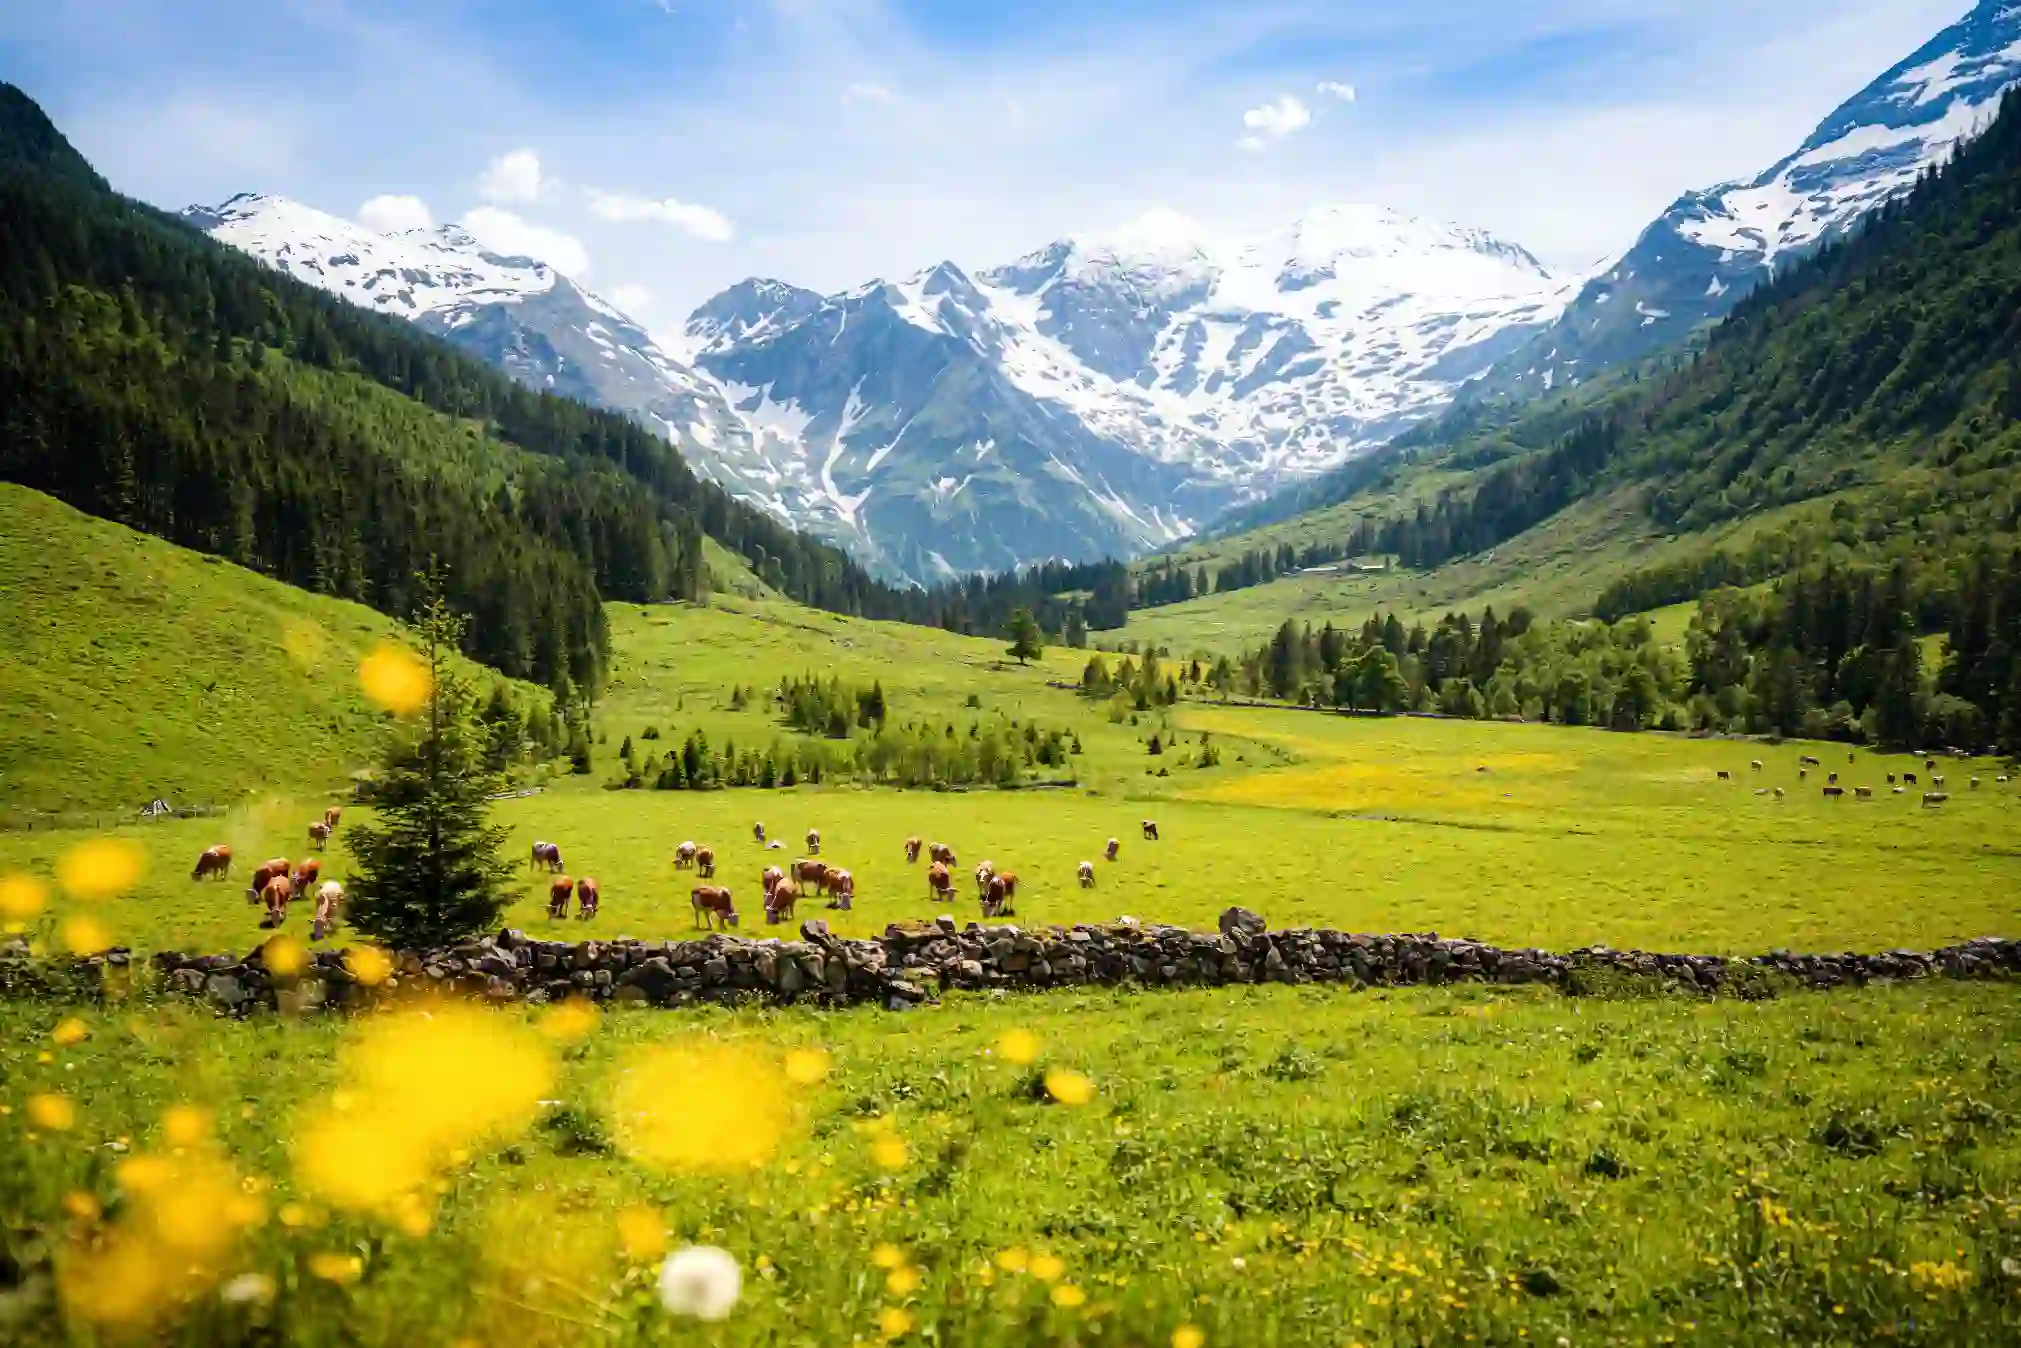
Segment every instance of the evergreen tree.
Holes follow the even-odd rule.
[[[344,839],[357,864],[350,883],[351,922],[364,934],[394,949],[437,947],[471,937],[495,925],[509,898],[504,889],[512,872],[499,851],[509,830],[489,823],[488,797],[496,780],[484,763],[485,737],[477,724],[475,692],[451,661],[462,639],[462,620],[452,613],[431,579],[419,624],[429,676],[429,693],[422,722],[410,733],[399,733],[384,755],[375,796],[377,822],[348,827]]]
[[[1019,607],[1012,615],[1010,627],[1013,644],[1007,653],[1022,664],[1041,655],[1043,648],[1042,633],[1029,608]]]

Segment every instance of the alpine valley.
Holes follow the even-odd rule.
[[[913,275],[824,296],[777,279],[746,279],[699,306],[678,338],[656,343],[640,324],[542,262],[493,254],[456,227],[383,235],[285,199],[247,194],[185,215],[220,239],[358,303],[408,318],[531,384],[624,412],[663,432],[697,471],[790,524],[840,544],[885,577],[923,582],[1048,559],[1083,560],[1151,552],[1210,528],[1224,513],[1318,476],[1436,414],[1464,392],[1526,398],[1683,343],[1765,278],[1901,194],[1990,118],[2001,91],[2021,75],[2021,6],[1987,0],[1831,113],[1801,146],[1753,179],[1684,195],[1614,261],[1589,278],[1556,273],[1514,242],[1376,206],[1328,205],[1254,238],[1218,238],[1173,212],[1154,211],[1119,229],[1062,238],[1006,264],[972,269],[946,260]]]

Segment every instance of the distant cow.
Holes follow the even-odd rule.
[[[2010,776],[2003,774],[1995,777],[1996,784],[2007,784],[2010,780]]]
[[[1809,755],[1801,755],[1799,759],[1800,766],[1821,766],[1820,760],[1817,757]]]
[[[1872,788],[1865,786],[1855,786],[1854,791],[1856,799],[1871,799],[1873,794]]]
[[[777,885],[786,879],[785,871],[777,866],[766,867],[761,876],[761,889],[763,894],[769,897]]]
[[[1079,883],[1082,888],[1092,888],[1095,884],[1095,874],[1092,862],[1083,860],[1078,866]]]
[[[260,891],[260,898],[265,904],[267,915],[261,922],[262,927],[277,928],[284,923],[287,909],[295,891],[287,875],[275,874],[265,882]]]
[[[319,850],[325,849],[332,832],[331,826],[326,822],[319,820],[311,824],[308,829],[308,836],[313,846]]]
[[[1785,798],[1785,792],[1783,788],[1778,786],[1773,791],[1774,797],[1779,800]]]
[[[954,894],[950,871],[944,863],[934,862],[929,867],[927,873],[927,883],[930,897],[950,897]]]
[[[1807,780],[1808,772],[1808,768],[1799,768],[1799,780]]]
[[[296,894],[306,898],[311,888],[319,882],[321,862],[313,859],[306,859],[292,868],[289,876],[291,885]]]
[[[820,832],[816,829],[809,829],[806,836],[807,849],[810,855],[818,855],[820,851]]]
[[[1939,791],[1926,791],[1921,798],[1924,806],[1940,805],[1948,801],[1949,797],[1947,793]]]
[[[793,882],[782,878],[767,894],[763,903],[767,924],[775,924],[788,921],[794,916],[795,908],[800,891]]]
[[[1891,772],[1886,775],[1887,784],[1892,785],[1896,784],[1898,774]]]
[[[566,875],[555,877],[551,882],[548,906],[548,916],[552,921],[567,918],[569,902],[574,894],[574,881]]]
[[[1726,770],[1718,770],[1717,777],[1720,780],[1730,780],[1730,773]]]
[[[1839,774],[1835,771],[1829,773],[1827,779],[1828,783],[1836,785],[1839,781]]]
[[[854,880],[849,871],[830,867],[825,878],[825,888],[832,897],[827,907],[849,912],[853,907]]]
[[[345,894],[343,886],[335,880],[323,883],[317,891],[312,929],[312,940],[321,941],[334,933],[340,920]]]
[[[1117,860],[1120,844],[1117,838],[1111,837],[1106,843],[1104,855],[1107,861],[1112,862]]]
[[[987,918],[1013,914],[1013,887],[1007,884],[1004,876],[996,876],[991,879],[981,901],[982,915]]]
[[[725,887],[710,885],[700,885],[691,890],[691,900],[697,925],[707,928],[719,926],[724,929],[739,925],[739,918],[734,908],[731,891]],[[781,890],[790,888],[790,883],[780,885]],[[779,893],[775,889],[775,903]]]
[[[326,808],[322,820],[334,833],[340,822],[342,811],[340,807],[333,806]]]
[[[537,841],[532,844],[529,862],[530,869],[544,867],[551,873],[559,873],[563,867],[562,855],[557,844],[544,841]]]
[[[1153,820],[1147,819],[1142,821],[1141,826],[1143,838],[1147,840],[1159,840],[1158,824]]]
[[[247,900],[249,904],[258,904],[269,880],[275,877],[287,878],[292,868],[292,864],[287,858],[274,858],[265,862],[254,872],[250,887],[247,892]]]
[[[220,880],[229,879],[233,856],[230,846],[218,845],[209,848],[201,854],[192,873],[192,880],[201,880],[211,876]]]
[[[578,904],[578,920],[587,920],[597,915],[600,898],[600,891],[597,881],[593,878],[585,877],[577,882],[576,893]]]
[[[1763,770],[1764,764],[1762,760],[1751,760],[1750,765],[1751,770],[1759,772]]]
[[[788,873],[790,877],[805,893],[819,890],[825,882],[828,868],[825,863],[811,859],[800,859],[795,862]]]
[[[1917,785],[1919,781],[1917,774],[1913,772],[1905,772],[1902,775],[1902,780],[1905,785]]]
[[[1946,784],[1946,776],[1939,774],[1931,776],[1930,781],[1931,786],[1940,790],[1944,788]]]
[[[917,863],[923,844],[921,838],[916,836],[906,839],[904,846],[906,860],[908,864]]]
[[[1828,785],[1822,788],[1822,793],[1826,799],[1836,799],[1844,796],[1844,788],[1836,785]]]
[[[675,859],[675,866],[677,870],[691,867],[695,865],[698,851],[698,845],[690,840],[679,844],[676,850]]]
[[[1928,757],[1925,761],[1925,770],[1934,771],[1937,765],[1937,760],[1933,757]]]
[[[1970,788],[1975,790],[1979,788],[1980,784],[1980,779],[1976,776],[1969,777],[1969,784]]]
[[[760,821],[753,824],[753,832],[754,840],[761,845],[766,842],[766,833],[764,824]]]
[[[950,846],[937,842],[928,843],[928,854],[930,862],[938,862],[951,868],[957,864],[954,851]]]
[[[711,848],[705,846],[697,849],[694,855],[694,860],[700,876],[704,878],[714,878],[715,872],[715,856]]]

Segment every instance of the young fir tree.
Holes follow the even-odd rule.
[[[1011,632],[1013,643],[1007,653],[1022,664],[1041,655],[1043,648],[1043,634],[1036,620],[1028,609],[1021,607],[1014,612],[1011,621]]]
[[[375,798],[376,823],[347,826],[344,841],[357,862],[350,885],[350,918],[360,932],[395,950],[435,947],[472,937],[495,926],[508,900],[505,889],[512,871],[499,852],[509,830],[489,823],[487,798],[496,779],[485,763],[485,737],[476,723],[476,695],[453,663],[464,626],[436,590],[430,594],[418,626],[424,642],[430,692],[417,725],[398,735],[385,753]]]

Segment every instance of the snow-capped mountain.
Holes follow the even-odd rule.
[[[662,350],[635,320],[539,260],[495,254],[456,225],[383,234],[286,198],[247,192],[214,207],[189,207],[182,216],[219,240],[248,252],[276,268],[367,308],[408,319],[502,369],[525,384],[630,414],[666,432],[692,461],[705,458],[718,445],[733,449],[749,435],[712,380]]]
[[[1184,538],[1225,507],[1335,463],[1448,401],[1456,386],[1556,317],[1572,288],[1522,249],[1487,236],[1369,206],[1319,208],[1285,230],[1249,240],[1215,240],[1181,217],[1158,211],[1116,232],[1066,238],[1005,265],[973,272],[946,261],[899,282],[876,281],[826,298],[773,280],[746,281],[701,306],[687,324],[697,366],[721,380],[753,431],[747,455],[719,455],[718,478],[748,492],[761,480],[785,517],[831,532],[846,527],[867,557],[920,579],[1041,559],[1128,555]]]
[[[1977,7],[1832,112],[1794,152],[1751,179],[1684,195],[1648,227],[1620,260],[1592,277],[1560,319],[1507,360],[1477,387],[1484,394],[1531,394],[1640,358],[1683,340],[1695,327],[1722,316],[1773,269],[1841,234],[1867,212],[1912,188],[1919,175],[1944,161],[1959,142],[1990,123],[2002,93],[2021,76],[2021,5],[2012,0],[1983,0]]]

